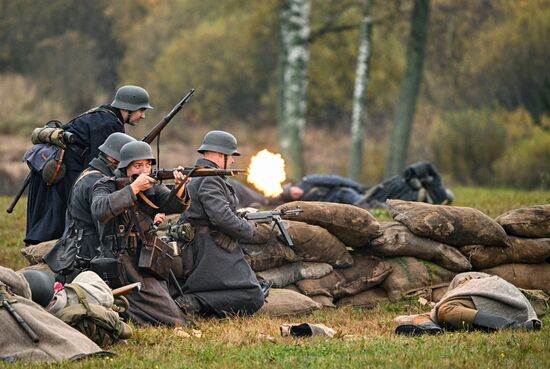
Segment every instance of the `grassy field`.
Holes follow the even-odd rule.
[[[55,364],[55,367],[110,368],[292,368],[502,368],[545,368],[550,364],[550,317],[546,316],[543,321],[545,325],[540,332],[502,332],[493,334],[473,333],[454,333],[436,337],[407,338],[395,336],[393,332],[395,325],[392,320],[396,315],[418,313],[427,310],[412,300],[394,304],[385,304],[371,310],[345,308],[320,310],[310,315],[275,319],[262,315],[252,317],[221,320],[198,320],[198,328],[202,333],[202,337],[195,337],[190,329],[184,328],[193,338],[178,337],[171,328],[136,328],[134,336],[126,343],[117,344],[109,349],[119,354],[111,358],[96,358],[74,363]],[[530,192],[465,188],[454,188],[456,199],[455,205],[474,207],[493,217],[511,209],[529,205],[550,203],[550,192]],[[0,264],[17,269],[27,264],[19,254],[24,233],[24,200],[11,216],[3,212],[0,228]],[[322,323],[337,330],[337,337],[330,339],[296,339],[280,336],[279,327],[283,322],[305,322]],[[0,205],[5,209],[9,203],[10,198],[1,198]],[[0,367],[18,368],[26,365],[0,365]],[[387,218],[386,212],[375,212],[378,217]]]

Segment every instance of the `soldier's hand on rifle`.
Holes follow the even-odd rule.
[[[143,192],[153,187],[153,186],[156,182],[156,180],[148,175],[144,173],[141,173],[130,185],[134,194],[138,194],[139,192]]]
[[[165,213],[157,213],[154,218],[153,222],[155,225],[160,224],[165,221],[166,215]]]
[[[179,189],[177,193],[178,198],[182,198],[183,195],[185,191],[185,185],[190,182],[191,178],[189,177],[186,178],[186,174],[185,176],[182,171],[185,167],[179,166],[173,172],[175,183],[176,188],[178,188],[185,179],[185,182]]]

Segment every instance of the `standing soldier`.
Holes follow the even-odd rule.
[[[44,182],[40,173],[32,171],[30,181],[27,209],[27,218],[25,244],[34,244],[62,237],[65,227],[65,218],[60,214],[65,214],[70,193],[71,187],[79,175],[98,154],[100,146],[112,132],[124,132],[124,123],[134,125],[140,120],[145,118],[145,110],[153,107],[149,103],[149,93],[144,89],[137,86],[123,86],[118,90],[112,103],[92,109],[75,118],[63,127],[66,132],[70,132],[76,136],[76,142],[67,146],[63,160],[66,167],[66,172],[64,177],[59,183],[49,186]]]
[[[88,167],[80,175],[73,186],[67,208],[65,223],[66,227],[62,237],[44,258],[44,260],[54,272],[58,273],[64,283],[70,283],[79,272],[89,269],[89,262],[97,253],[99,246],[99,236],[97,223],[91,216],[91,206],[93,185],[104,176],[112,177],[120,160],[120,150],[127,143],[135,141],[131,136],[118,132],[111,134],[99,148],[99,155],[91,161]]]
[[[238,202],[234,189],[225,177],[213,176],[193,178],[189,184],[188,189],[192,202],[188,210],[182,215],[180,222],[189,222],[194,228],[195,237],[189,246],[192,253],[193,266],[183,286],[183,295],[176,297],[176,302],[190,314],[223,316],[236,313],[249,314],[258,310],[264,303],[263,293],[253,271],[245,260],[243,253],[237,242],[240,239],[250,239],[253,235],[253,227],[244,219],[235,215]],[[240,155],[237,149],[237,141],[233,135],[222,131],[210,131],[205,136],[202,144],[197,151],[205,157],[196,161],[196,166],[229,169],[234,161],[234,156]]]
[[[155,226],[163,217],[163,213],[170,214],[183,212],[187,208],[188,196],[183,185],[184,175],[178,171],[173,171],[176,184],[174,196],[164,184],[156,184],[156,180],[149,176],[155,160],[150,146],[141,140],[125,144],[120,153],[121,159],[114,177],[105,177],[96,182],[93,189],[92,215],[99,224],[102,255],[92,261],[91,269],[96,271],[114,287],[141,281],[142,286],[140,292],[127,296],[130,303],[129,315],[137,324],[168,325],[189,323],[184,313],[169,295],[167,285],[164,279],[153,273],[153,268],[143,269],[140,263],[142,254],[146,255],[151,244],[149,236],[154,234]],[[130,183],[122,186],[118,184],[125,177],[130,178]],[[153,252],[159,251],[154,247]],[[166,268],[166,264],[159,267]]]

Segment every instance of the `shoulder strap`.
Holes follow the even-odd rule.
[[[79,285],[75,284],[67,284],[63,287],[67,288],[72,289],[76,294],[80,303],[83,305],[88,313],[91,313],[89,304],[86,298],[85,294],[83,290]]]
[[[73,121],[87,114],[90,114],[96,112],[105,112],[113,115],[122,125],[123,123],[117,115],[112,111],[111,110],[100,107],[95,107],[84,112],[73,118],[68,122],[61,127],[61,128],[66,129],[66,126],[72,122]]]
[[[89,169],[87,168],[82,172],[73,185],[73,188],[85,177],[90,174],[95,173],[102,173],[98,170],[94,169]]]

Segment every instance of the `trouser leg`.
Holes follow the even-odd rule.
[[[475,317],[478,311],[475,306],[471,298],[466,297],[464,298],[458,298],[450,300],[440,305],[437,312],[437,318],[441,325],[451,329],[468,329],[472,328]]]

